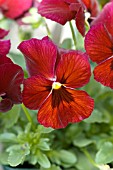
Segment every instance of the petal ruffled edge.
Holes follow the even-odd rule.
[[[30,75],[30,76],[34,76],[39,74],[42,75],[47,78],[50,79],[54,78],[55,65],[57,57],[57,46],[47,37],[45,37],[41,40],[34,38],[33,38],[29,40],[23,41],[18,47],[18,48],[23,54],[25,58],[28,71]]]
[[[65,89],[63,92],[61,91],[58,97],[58,93],[54,96],[51,94],[43,104],[39,110],[38,113],[37,118],[39,123],[46,127],[51,127],[55,129],[64,128],[70,123],[76,123],[81,121],[86,118],[88,118],[91,114],[93,110],[94,106],[94,101],[86,92],[82,91],[73,90],[69,89]],[[59,105],[58,105],[55,107],[54,108],[52,104],[53,100],[59,100]],[[72,99],[70,101],[70,95]]]

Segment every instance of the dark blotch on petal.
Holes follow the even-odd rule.
[[[64,86],[61,86],[61,88],[57,90],[53,90],[52,95],[52,104],[51,102],[52,108],[59,107],[60,103],[63,101],[67,102],[68,103],[73,102],[71,101],[75,101],[74,100],[71,94],[71,93],[68,92]]]

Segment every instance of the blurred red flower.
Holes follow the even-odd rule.
[[[57,22],[63,25],[68,21],[71,21],[73,18],[76,22],[76,24],[79,31],[82,35],[83,37],[85,34],[85,13],[88,12],[90,13],[91,17],[96,17],[99,11],[99,6],[97,0],[56,0],[42,0],[42,1],[38,6],[38,13],[42,15],[42,16]]]
[[[22,96],[20,86],[22,84],[24,76],[23,71],[20,66],[17,65],[12,62],[8,57],[3,56],[1,57],[0,55],[0,112],[5,112],[11,109],[13,105],[14,104],[18,104],[22,102]]]
[[[85,38],[85,45],[86,51],[92,61],[97,63],[98,65],[95,67],[94,72],[94,78],[99,82],[108,87],[113,88],[113,2],[109,2],[111,3],[106,4],[103,9],[99,16],[94,20],[92,28],[90,29]]]
[[[24,74],[23,71],[19,65],[13,64],[13,63],[7,56],[6,58],[6,54],[8,54],[10,47],[10,40],[0,40],[0,112],[5,112],[11,109],[13,105],[13,104],[17,104],[22,102],[22,96],[20,86],[22,83],[24,78]],[[5,29],[0,29],[0,38],[2,38],[6,35],[7,35],[9,31],[3,30]]]
[[[38,122],[43,125],[47,127],[51,127],[56,129],[61,128],[67,127],[68,123],[72,123],[79,122],[88,117],[89,117],[94,107],[94,102],[92,98],[84,91],[80,90],[76,90],[73,88],[78,88],[83,86],[88,83],[91,75],[90,66],[89,62],[85,53],[79,51],[58,49],[58,47],[47,37],[40,40],[34,38],[30,40],[23,41],[18,47],[20,51],[24,54],[26,62],[27,67],[30,77],[24,81],[23,100],[23,104],[30,109],[36,110],[39,109],[38,114]]]
[[[32,6],[33,0],[15,0],[17,1],[13,0],[0,0],[0,9],[5,17],[13,19],[19,18],[19,17],[29,10],[30,7]]]

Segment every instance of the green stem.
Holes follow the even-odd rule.
[[[74,42],[75,50],[76,48],[76,39],[75,32],[73,28],[73,26],[71,22],[71,20],[69,23],[71,31],[72,37]]]
[[[82,148],[81,150],[86,156],[93,166],[98,168],[98,166],[92,158],[89,153],[86,149]]]
[[[22,108],[28,120],[31,124],[33,128],[34,130],[35,128],[35,127],[33,123],[32,119],[27,109],[22,102]]]

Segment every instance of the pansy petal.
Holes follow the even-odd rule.
[[[26,61],[27,67],[29,74],[33,76],[39,74],[43,75],[44,77],[49,78],[49,79],[54,77],[54,69],[57,56],[57,48],[51,40],[47,37],[46,37],[41,40],[40,40],[34,38],[30,40],[23,41],[19,46],[18,49],[24,54]]]
[[[5,0],[4,4],[3,2],[2,5],[0,7],[1,8],[4,15],[9,18],[14,19],[18,17],[28,10],[31,6],[33,2],[33,0],[16,0],[16,2],[15,4],[15,0]]]
[[[93,100],[86,92],[82,91],[73,90],[62,87],[59,90],[53,91],[52,95],[50,95],[43,105],[41,107],[39,110],[38,115],[38,122],[46,127],[51,127],[56,129],[60,128],[64,128],[70,123],[74,123],[79,122],[86,118],[90,116],[90,115],[93,110],[94,106],[94,102]]]
[[[0,28],[0,39],[4,38],[8,33],[10,31],[3,30],[5,29]]]
[[[86,54],[82,52],[78,51],[71,51],[62,55],[62,58],[59,63],[56,70],[57,82],[61,82],[59,83],[66,85],[68,87],[78,88],[83,86],[88,83],[91,75],[90,65]]]
[[[109,59],[108,59],[97,66],[95,67],[94,72],[94,76],[95,80],[101,83],[105,86],[107,86],[113,89],[113,57]]]
[[[44,78],[45,77],[37,76],[32,76],[32,77],[25,80],[24,83],[23,98],[23,102],[27,108],[28,107],[30,109],[34,109],[34,110],[39,108],[39,107],[45,100],[49,94],[51,90],[52,86],[52,84],[53,82]]]
[[[0,59],[0,65],[8,63],[13,63],[10,58],[9,58],[5,56],[1,56]]]
[[[11,44],[10,45],[10,40],[0,40],[0,56],[4,56],[9,53],[10,48]]]
[[[24,76],[23,73],[23,71],[19,65],[7,63],[5,64],[0,65],[0,83],[1,81],[0,86],[0,94],[4,92],[6,93],[5,98],[8,98],[12,100],[12,102],[16,104],[17,103],[21,103],[22,99],[20,85],[22,84]]]
[[[38,13],[42,15],[42,16],[57,22],[63,25],[68,21],[70,21],[75,18],[75,12],[71,11],[69,8],[69,3],[68,5],[65,1],[57,0],[58,1],[54,0],[41,0],[43,1],[39,4],[38,9]]]
[[[106,28],[103,24],[97,24],[99,25],[92,26],[92,27],[87,34],[85,38],[85,47],[86,51],[89,56],[91,60],[97,63],[98,63],[110,57],[113,53],[113,38],[108,32]]]
[[[113,2],[109,2],[111,3],[108,3],[105,5],[100,13],[97,18],[96,17],[92,23],[92,25],[96,25],[100,23],[104,23],[108,31],[113,35]]]
[[[3,99],[0,103],[0,112],[6,112],[12,108],[13,104],[11,100],[9,99]]]
[[[78,31],[82,34],[80,35],[85,36],[85,16],[84,9],[81,7],[80,7],[76,15],[76,24]]]

